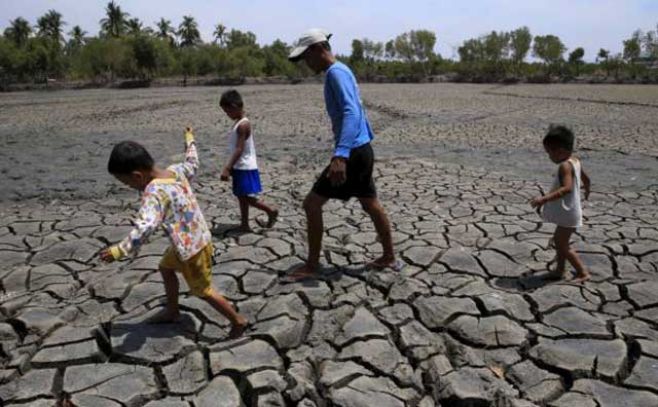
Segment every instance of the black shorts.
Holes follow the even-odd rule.
[[[374,165],[374,153],[370,143],[364,145],[351,150],[349,159],[347,160],[346,171],[346,182],[338,186],[333,186],[327,176],[329,170],[329,166],[322,172],[319,178],[315,183],[312,189],[313,192],[323,197],[333,199],[349,200],[351,197],[362,198],[375,198],[377,195],[374,181],[372,176]]]

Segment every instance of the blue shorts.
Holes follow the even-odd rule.
[[[258,169],[247,170],[231,169],[233,193],[236,196],[255,196],[262,192],[262,188]]]

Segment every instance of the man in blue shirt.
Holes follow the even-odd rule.
[[[340,199],[346,201],[352,197],[356,197],[373,221],[383,249],[383,256],[367,264],[369,268],[381,269],[389,267],[399,270],[401,264],[396,262],[392,241],[390,224],[386,212],[377,198],[373,177],[374,155],[370,142],[374,136],[361,102],[356,78],[348,67],[334,58],[328,42],[331,34],[319,29],[309,31],[300,38],[295,49],[290,54],[289,59],[294,62],[302,60],[316,73],[325,72],[324,96],[327,111],[330,117],[335,141],[334,153],[329,165],[322,173],[305,199],[303,204],[307,217],[307,227],[309,254],[306,263],[293,271],[285,280],[292,282],[314,277],[318,271],[323,231],[322,207],[330,199]]]

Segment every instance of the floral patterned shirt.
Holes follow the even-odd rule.
[[[200,209],[190,183],[198,168],[199,162],[195,142],[187,142],[187,148],[184,162],[170,166],[166,169],[175,175],[171,178],[156,178],[147,185],[142,196],[141,205],[137,217],[134,221],[134,228],[125,239],[116,246],[121,253],[121,257],[137,252],[141,246],[158,227],[162,226],[169,238],[180,259],[184,261],[189,259],[202,250],[207,244],[211,243],[211,233]]]

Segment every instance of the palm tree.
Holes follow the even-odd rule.
[[[10,26],[5,30],[4,35],[13,42],[16,46],[21,47],[25,45],[29,37],[32,32],[32,29],[28,21],[22,18],[23,17],[18,17],[10,22]]]
[[[63,41],[62,30],[62,26],[66,24],[66,23],[62,21],[62,15],[58,12],[51,9],[44,15],[39,18],[37,22],[38,34],[39,36],[53,40],[55,43],[59,44]]]
[[[171,21],[162,18],[156,23],[157,31],[156,35],[158,38],[167,39],[171,46],[175,45],[175,29],[171,25]]]
[[[85,40],[84,36],[87,34],[80,26],[76,25],[72,29],[68,34],[71,37],[68,43],[68,48],[72,50],[76,50],[80,48],[84,45]]]
[[[215,30],[213,34],[215,39],[216,44],[218,41],[221,46],[224,46],[225,42],[226,32],[226,28],[227,27],[220,23],[215,26]]]
[[[126,27],[129,34],[133,35],[137,35],[141,33],[143,29],[143,25],[141,21],[137,18],[136,17],[126,21]]]
[[[129,14],[122,11],[120,7],[112,0],[107,4],[106,11],[106,18],[101,19],[100,24],[101,24],[102,32],[106,35],[112,37],[119,37],[125,32],[127,23],[126,21]]]
[[[186,47],[195,45],[201,41],[200,34],[198,29],[198,25],[192,16],[183,16],[183,22],[179,26],[178,34],[181,39],[180,43],[181,47]]]

